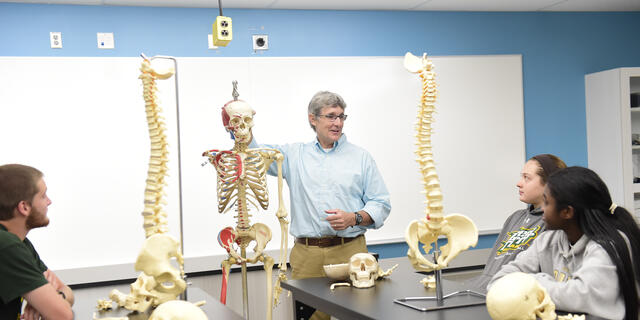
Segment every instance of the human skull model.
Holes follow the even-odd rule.
[[[244,143],[250,143],[252,139],[253,115],[254,117],[255,112],[247,102],[240,100],[234,100],[224,105],[222,113],[223,123],[227,131],[232,132],[237,142]]]
[[[519,272],[515,272],[507,275],[497,280],[491,287],[486,296],[486,306],[491,317],[495,320],[535,320],[539,318],[542,320],[549,320],[556,319],[555,305],[551,300],[547,292],[532,275]]]
[[[173,300],[164,303],[157,307],[150,316],[148,320],[208,320],[208,319],[204,312],[195,304],[186,301],[178,300]]]
[[[350,258],[349,267],[349,274],[352,285],[358,288],[368,288],[375,285],[375,281],[378,277],[378,264],[374,256],[368,253],[357,253]]]

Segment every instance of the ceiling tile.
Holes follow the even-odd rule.
[[[172,7],[188,7],[211,8],[218,8],[218,0],[103,0],[105,5],[134,6],[149,6]],[[249,0],[237,1],[221,0],[223,9],[228,8],[265,8],[275,0]]]
[[[605,0],[607,1],[599,0],[568,0],[546,8],[545,11],[640,11],[640,0]]]
[[[425,1],[423,0],[316,0],[311,1],[307,0],[277,0],[269,7],[275,9],[315,9],[338,10],[408,10]]]
[[[432,10],[455,11],[535,11],[566,0],[537,0],[533,1],[529,0],[431,0],[422,2],[424,3],[414,9],[417,10]]]
[[[430,11],[640,11],[640,0],[233,0],[222,0],[223,8],[280,9],[365,10],[407,10]],[[2,2],[91,5],[138,6],[218,8],[218,0],[0,0]]]
[[[101,5],[103,4],[102,0],[45,0],[47,1],[39,0],[1,0],[0,2],[28,3],[49,4],[65,4],[88,5]]]

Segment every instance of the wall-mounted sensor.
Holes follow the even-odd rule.
[[[252,36],[253,44],[253,49],[254,51],[263,50],[268,50],[268,44],[269,46],[268,39],[268,35],[254,35]]]

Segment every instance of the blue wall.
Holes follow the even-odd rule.
[[[559,13],[531,12],[527,13],[362,11],[239,10],[227,9],[223,13],[233,19],[234,40],[227,47],[216,50],[207,50],[206,37],[217,14],[216,9],[51,5],[0,3],[0,29],[4,40],[0,42],[0,56],[138,56],[141,51],[149,55],[160,54],[178,56],[252,56],[251,34],[269,34],[271,48],[261,56],[398,56],[410,51],[416,54],[447,55],[523,54],[525,132],[527,157],[540,153],[555,153],[572,165],[587,165],[586,131],[584,105],[584,74],[619,67],[640,67],[640,42],[636,36],[640,26],[640,12],[620,13]],[[114,50],[97,50],[96,32],[114,32],[116,46]],[[50,49],[48,39],[49,31],[61,31],[63,36],[64,49]],[[483,81],[480,73],[477,81]]]
[[[413,54],[448,55],[521,54],[523,58],[525,133],[527,158],[539,153],[555,153],[571,165],[587,165],[584,83],[584,74],[619,67],[640,67],[640,43],[636,34],[640,27],[640,12],[621,13],[467,12],[343,11],[255,10],[226,9],[223,13],[233,19],[234,40],[226,47],[216,50],[207,50],[206,34],[211,32],[211,25],[218,13],[217,9],[52,5],[0,3],[0,29],[4,40],[0,42],[0,56],[137,56],[142,52],[148,55],[164,55],[197,57],[252,56],[251,34],[269,34],[270,48],[260,56],[399,56],[410,50]],[[115,50],[97,50],[96,32],[114,32]],[[50,49],[48,39],[50,30],[62,32],[64,49]],[[495,237],[485,236],[480,241],[490,247]],[[478,81],[482,81],[483,74],[478,74]],[[518,174],[514,171],[514,185]]]

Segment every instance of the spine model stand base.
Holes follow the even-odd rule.
[[[234,147],[230,150],[208,150],[203,154],[216,169],[217,181],[218,211],[222,213],[235,209],[237,222],[236,227],[226,227],[219,234],[218,239],[222,247],[226,249],[229,255],[222,263],[223,279],[220,302],[226,303],[226,292],[230,268],[234,264],[241,265],[243,296],[243,317],[248,320],[248,293],[246,268],[248,263],[263,262],[267,277],[267,306],[266,319],[272,320],[272,303],[276,305],[281,292],[280,281],[286,279],[286,266],[288,231],[287,211],[284,206],[282,191],[283,182],[282,175],[282,166],[284,157],[279,150],[264,148],[249,149],[248,145],[252,139],[253,116],[255,112],[247,102],[238,99],[237,82],[233,81],[233,99],[222,108],[223,124],[234,140]],[[276,213],[281,229],[281,239],[279,273],[275,288],[275,300],[272,288],[272,273],[275,260],[263,252],[272,235],[267,225],[260,223],[250,224],[250,205],[258,209],[258,205],[264,210],[268,209],[269,201],[266,176],[269,166],[276,160],[278,172],[278,194],[279,206]],[[254,253],[251,257],[247,257],[247,248],[251,242],[255,242]]]

